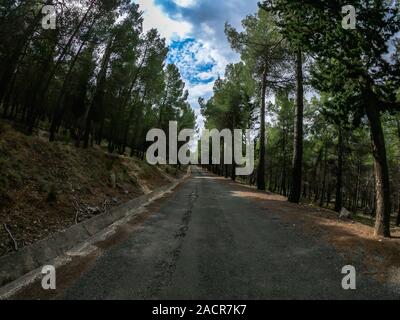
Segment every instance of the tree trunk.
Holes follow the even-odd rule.
[[[26,29],[22,31],[21,37],[16,39],[15,44],[15,48],[12,53],[5,57],[5,61],[2,61],[2,63],[5,67],[4,71],[0,76],[0,105],[2,101],[7,90],[9,86],[10,80],[14,73],[20,61],[20,57],[31,37],[40,24],[40,20],[43,16],[40,9],[36,13],[30,25],[28,25]],[[51,5],[52,1],[48,0],[42,5]]]
[[[355,213],[357,213],[359,207],[360,189],[361,170],[361,164],[362,166],[361,159],[358,160],[357,176],[356,187],[355,200],[353,205]]]
[[[282,151],[282,169],[281,176],[280,193],[285,196],[287,196],[287,190],[286,185],[287,175],[286,170],[287,172],[286,157],[286,144],[287,146],[286,137],[286,130],[285,125],[283,131]]]
[[[88,148],[89,144],[89,138],[91,131],[92,122],[95,110],[96,107],[100,107],[98,105],[102,103],[107,72],[108,67],[112,52],[113,42],[114,44],[114,38],[111,38],[108,43],[105,52],[98,77],[97,85],[96,87],[94,96],[90,105],[86,113],[85,126],[84,135],[83,140],[84,138],[84,148]]]
[[[378,110],[371,99],[366,98],[366,110],[371,129],[371,136],[374,161],[375,184],[376,196],[375,198],[376,202],[376,213],[375,236],[390,237],[390,223],[391,209],[390,186],[389,174],[385,141],[381,123],[380,114]]]
[[[235,157],[233,156],[231,176],[231,180],[235,181],[236,179],[236,166]],[[235,116],[236,115],[232,114],[232,134],[234,134],[235,127],[236,125],[236,121]],[[235,142],[233,138],[232,141],[232,145],[231,147],[234,154],[235,147],[234,142]]]
[[[327,208],[329,208],[330,207],[331,199],[332,188],[330,184],[329,183],[328,189],[326,203]]]
[[[400,226],[400,155],[399,153],[398,164],[399,172],[399,176],[398,177],[399,181],[398,190],[399,188],[398,195],[398,213],[396,222],[396,226]],[[398,118],[397,120],[397,126],[399,141],[400,139],[400,121]]]
[[[302,51],[298,49],[296,60],[296,78],[297,86],[296,109],[294,140],[294,149],[292,171],[292,181],[289,199],[290,202],[295,203],[299,203],[301,195],[302,172],[303,150],[303,126],[304,104],[303,72],[302,68],[303,66]]]
[[[338,159],[336,177],[336,188],[335,207],[335,211],[339,213],[342,209],[343,205],[343,194],[342,190],[343,186],[343,155],[344,151],[343,140],[343,130],[341,126],[342,125],[339,125],[338,132],[338,140],[339,138],[338,145]]]
[[[327,149],[325,146],[324,157],[324,171],[323,176],[322,189],[319,206],[322,208],[325,200],[326,189],[326,185],[327,167]]]
[[[80,21],[72,34],[69,38],[68,42],[67,43],[61,50],[62,51],[57,54],[58,57],[47,79],[46,85],[44,87],[43,91],[46,92],[58,69],[65,57],[68,51],[72,45],[74,40],[77,36],[82,26],[87,19],[92,9],[96,2],[96,1],[92,0],[82,19]],[[89,32],[91,32],[91,27],[90,25],[88,33]]]
[[[400,192],[399,190],[398,199],[398,212],[396,222],[396,226],[399,227],[400,225]]]
[[[49,141],[51,142],[55,140],[55,135],[56,129],[61,123],[63,117],[66,111],[66,105],[62,103],[63,98],[68,84],[70,80],[72,73],[83,49],[89,38],[96,20],[97,19],[93,19],[93,21],[89,27],[89,28],[85,35],[84,39],[81,43],[79,48],[72,61],[63,82],[62,88],[58,96],[57,101],[55,106],[56,110],[54,112],[51,123],[50,130],[50,134]]]
[[[262,78],[261,101],[260,124],[260,152],[258,169],[257,178],[257,184],[258,190],[266,191],[265,178],[265,155],[266,143],[265,139],[266,131],[265,125],[266,125],[265,121],[266,109],[266,95],[267,71],[266,66]]]
[[[35,104],[38,103],[44,103],[45,97],[48,90],[56,74],[58,69],[65,57],[68,51],[72,45],[73,41],[76,37],[82,26],[88,17],[92,9],[96,2],[96,1],[92,0],[88,8],[85,13],[84,17],[82,18],[72,34],[69,39],[66,45],[62,48],[60,53],[59,51],[56,56],[58,57],[56,61],[52,67],[44,82],[44,86],[40,87],[39,93],[36,98],[36,103],[34,104],[33,105],[32,118],[29,123],[28,128],[28,133],[32,133],[33,127],[35,123],[37,118],[41,112]]]

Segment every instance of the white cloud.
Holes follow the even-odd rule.
[[[190,100],[191,98],[191,102],[197,104],[199,98],[202,97],[208,97],[209,99],[211,92],[212,94],[214,84],[212,83],[209,83],[205,84],[197,84],[190,87],[191,95]]]
[[[193,27],[191,23],[183,20],[178,20],[172,19],[165,14],[160,7],[156,6],[153,0],[135,0],[135,2],[139,4],[140,8],[144,13],[144,30],[147,31],[153,28],[157,28],[162,37],[166,38],[168,42],[172,39],[178,37],[184,37],[191,32]],[[187,0],[180,0],[183,1],[189,1]]]
[[[196,0],[174,0],[174,1],[177,5],[181,7],[188,8],[192,7],[196,4]]]
[[[217,50],[212,48],[210,44],[201,40],[186,39],[172,43],[170,51],[170,61],[176,64],[180,70],[190,95],[189,100],[193,108],[197,109],[199,107],[197,102],[200,97],[203,97],[207,99],[211,97],[214,83],[218,76],[223,76],[226,66],[228,62],[224,56]]]
[[[205,35],[210,36],[214,36],[216,33],[214,29],[209,26],[206,22],[202,22],[204,23],[201,23],[201,27]]]
[[[144,27],[145,31],[155,27],[170,45],[172,41],[194,38],[195,42],[182,49],[172,49],[171,56],[179,58],[173,61],[180,70],[190,94],[189,101],[198,115],[199,111],[198,98],[203,97],[207,99],[212,96],[213,82],[203,83],[210,79],[214,79],[219,76],[223,77],[226,64],[239,61],[239,56],[232,51],[224,33],[224,25],[227,21],[240,28],[240,22],[247,14],[254,13],[257,9],[257,0],[173,0],[176,6],[170,6],[167,1],[159,1],[159,5],[155,5],[156,0],[135,0],[144,12]],[[212,64],[213,68],[205,70],[195,68],[207,64]],[[201,126],[202,122],[199,118],[197,123]],[[184,52],[173,52],[173,50],[180,50]]]

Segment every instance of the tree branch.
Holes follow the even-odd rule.
[[[6,231],[12,240],[14,245],[14,250],[17,251],[18,251],[18,245],[16,240],[13,236],[11,232],[5,223],[3,225]]]

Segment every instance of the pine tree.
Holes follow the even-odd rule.
[[[260,142],[259,163],[257,173],[257,186],[259,190],[266,190],[265,179],[265,174],[266,122],[266,100],[268,87],[273,88],[274,81],[278,78],[277,74],[279,74],[279,78],[285,58],[285,49],[283,39],[275,27],[273,21],[272,16],[264,10],[260,9],[256,15],[249,16],[241,22],[245,30],[241,32],[236,31],[233,27],[227,24],[225,30],[232,48],[241,54],[242,59],[251,70],[253,75],[260,83],[260,100],[261,105],[260,112]]]
[[[400,105],[394,100],[399,81],[398,70],[398,65],[389,63],[384,57],[389,51],[389,43],[400,29],[398,9],[392,6],[387,1],[375,2],[372,7],[369,1],[360,0],[352,2],[357,11],[357,25],[355,30],[347,30],[342,27],[341,8],[346,5],[345,1],[337,1],[334,5],[330,6],[318,0],[311,4],[311,11],[316,18],[309,23],[308,33],[311,50],[317,55],[318,69],[314,71],[314,76],[318,78],[316,89],[328,92],[338,92],[339,99],[345,104],[350,105],[355,120],[360,120],[362,116],[366,115],[370,124],[373,153],[375,165],[376,197],[376,216],[375,235],[380,236],[390,237],[390,225],[391,203],[389,173],[385,140],[381,120],[381,114],[386,110],[400,110]]]

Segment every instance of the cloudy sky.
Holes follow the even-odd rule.
[[[145,31],[152,28],[157,28],[162,36],[166,38],[170,47],[168,62],[176,64],[179,68],[190,94],[190,102],[193,108],[199,109],[197,101],[199,97],[209,98],[212,92],[213,83],[219,75],[223,76],[225,67],[229,63],[237,61],[239,57],[231,50],[224,33],[224,23],[228,22],[236,27],[240,27],[240,22],[246,15],[255,13],[257,9],[257,0],[135,0],[144,12],[144,25]]]

